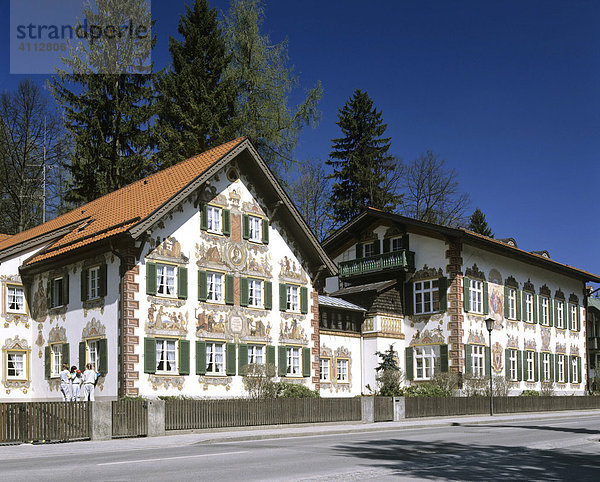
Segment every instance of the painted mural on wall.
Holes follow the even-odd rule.
[[[494,372],[498,374],[502,371],[503,367],[503,349],[499,342],[492,343],[491,353],[492,360],[492,368]]]
[[[280,260],[280,267],[279,278],[283,280],[293,280],[301,282],[303,284],[309,282],[306,274],[300,265],[295,262],[297,261],[289,259],[286,255]]]
[[[174,311],[167,311],[164,306],[157,306],[152,303],[148,309],[148,317],[146,321],[145,328],[146,332],[150,334],[171,334],[184,336],[187,334],[188,316],[187,312],[183,313]]]
[[[33,296],[33,302],[31,307],[31,315],[33,319],[37,322],[41,323],[46,321],[47,315],[47,298],[45,290],[45,283],[42,279],[38,279],[37,288]]]
[[[489,316],[494,319],[494,329],[498,330],[502,329],[502,325],[504,318],[504,287],[496,284],[488,283],[488,292],[489,298],[488,302],[489,310],[490,311]]]
[[[307,336],[304,328],[300,320],[296,317],[292,317],[290,318],[282,319],[280,323],[280,336],[279,340],[281,344],[292,343],[296,343],[307,344],[308,342]]]
[[[431,330],[424,330],[415,332],[408,346],[422,345],[445,344],[446,341],[441,328],[435,328]]]
[[[485,337],[482,331],[469,330],[469,333],[467,341],[468,344],[472,344],[485,345],[486,343]]]

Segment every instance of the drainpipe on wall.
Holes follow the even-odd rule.
[[[123,322],[125,314],[124,303],[124,275],[126,271],[126,259],[124,255],[115,249],[112,239],[110,241],[110,246],[111,252],[120,260],[119,269],[119,292],[118,301],[119,305],[118,312],[118,352],[117,356],[118,360],[118,397],[120,398],[124,396],[125,388],[124,371],[124,355],[123,351],[124,341],[124,337]]]
[[[585,371],[586,375],[585,389],[588,394],[591,394],[590,374],[589,370],[590,364],[590,354],[588,349],[587,336],[588,307],[588,299],[590,295],[591,297],[592,290],[588,290],[584,281],[583,283],[583,295],[584,317],[583,329],[585,361],[586,361]]]

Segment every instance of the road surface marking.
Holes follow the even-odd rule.
[[[185,456],[178,456],[161,458],[145,459],[141,459],[124,461],[105,463],[100,463],[96,465],[100,466],[115,465],[137,463],[146,462],[150,462],[179,459],[203,457],[218,456],[247,453],[249,451],[238,451],[236,452],[232,452],[209,454],[201,454]]]

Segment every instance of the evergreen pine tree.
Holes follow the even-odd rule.
[[[69,71],[61,70],[49,83],[54,96],[63,110],[65,125],[71,136],[73,145],[70,167],[72,184],[68,200],[77,203],[88,202],[128,184],[151,172],[150,155],[151,140],[149,122],[153,114],[151,75],[152,66],[146,64],[155,40],[150,33],[151,20],[148,5],[144,0],[96,0],[94,8],[89,4],[83,9],[88,25],[128,25],[130,21],[147,27],[148,37],[119,36],[105,37],[78,46],[64,62]]]
[[[388,153],[392,139],[383,137],[388,124],[383,123],[381,111],[377,111],[367,92],[356,90],[353,95],[339,111],[337,124],[341,129],[344,137],[333,139],[332,151],[327,164],[333,166],[334,172],[330,177],[336,180],[332,188],[331,204],[334,218],[337,223],[347,222],[359,213],[364,207],[372,207],[387,211],[393,211],[400,201],[400,197],[392,190],[386,188],[388,176],[394,171],[395,158]]]
[[[226,34],[233,57],[226,72],[226,77],[235,83],[237,93],[235,103],[236,114],[234,126],[237,134],[249,136],[271,168],[283,179],[282,171],[288,167],[301,130],[306,125],[317,125],[320,116],[316,107],[322,96],[322,90],[320,82],[312,89],[308,91],[305,100],[292,109],[288,105],[288,96],[298,84],[298,78],[293,75],[293,68],[288,65],[287,41],[276,44],[272,44],[268,36],[261,34],[260,29],[265,16],[262,0],[233,0],[226,21]]]
[[[476,233],[493,238],[494,236],[486,220],[485,216],[481,210],[477,207],[473,214],[471,215],[469,223],[468,229]]]
[[[193,8],[186,6],[186,13],[180,17],[178,32],[183,37],[181,41],[170,36],[169,49],[172,59],[172,68],[158,79],[157,86],[157,111],[158,117],[155,127],[157,151],[156,156],[157,162],[162,168],[235,138],[231,119],[234,114],[235,91],[233,82],[222,77],[231,57],[228,53],[226,41],[218,22],[216,9],[210,9],[207,0],[195,0]]]

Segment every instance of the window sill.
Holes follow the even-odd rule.
[[[224,378],[228,376],[225,372],[219,373],[214,373],[208,372],[203,375],[203,376],[211,378]]]
[[[206,303],[216,305],[221,305],[221,306],[226,304],[224,300],[223,301],[211,300],[206,299],[208,300],[204,301]]]

